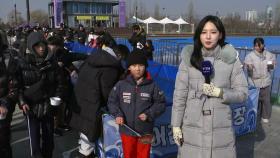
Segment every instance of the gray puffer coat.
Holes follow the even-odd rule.
[[[173,127],[181,127],[183,134],[184,143],[180,148],[178,157],[185,158],[236,158],[235,143],[235,137],[232,124],[232,112],[229,105],[233,103],[239,103],[243,102],[247,99],[248,91],[248,87],[246,79],[243,72],[241,63],[237,56],[237,52],[231,45],[227,45],[222,48],[218,45],[212,56],[212,62],[214,69],[214,74],[210,81],[216,86],[223,89],[223,95],[221,98],[213,97],[208,97],[202,93],[202,86],[205,81],[205,79],[201,72],[195,68],[190,63],[190,58],[193,51],[193,46],[187,46],[182,51],[182,60],[177,74],[173,101],[172,116],[171,123]],[[208,115],[203,114],[203,111],[207,111]]]

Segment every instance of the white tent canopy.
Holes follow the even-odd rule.
[[[175,22],[174,20],[175,24],[177,24],[179,28],[178,29],[179,32],[181,32],[181,25],[184,24],[190,24],[184,20],[180,17],[181,18],[178,18]]]
[[[141,19],[136,17],[137,16],[133,16],[132,19],[134,19],[136,22],[136,19],[138,23],[144,23],[144,20]]]
[[[136,23],[136,19],[137,19],[137,23],[145,23],[147,28],[146,27],[147,31],[148,34],[149,29],[149,24],[162,24],[163,26],[163,32],[165,32],[165,25],[168,24],[177,24],[179,28],[178,30],[180,33],[181,29],[181,25],[186,24],[191,24],[187,22],[182,18],[181,17],[174,21],[170,19],[167,17],[166,17],[161,20],[154,19],[153,17],[150,17],[144,20],[137,18],[134,16],[129,20],[131,24],[132,23]]]
[[[163,24],[174,24],[174,21],[170,19],[167,17],[163,18],[165,19],[160,20],[160,23]]]
[[[165,24],[175,24],[173,20],[172,20],[167,17],[163,18],[165,19],[160,20],[160,23],[163,24],[163,33],[165,33]]]
[[[143,21],[146,25],[147,27],[147,34],[148,32],[149,28],[148,30],[148,24],[155,23],[160,23],[160,22],[152,17],[150,17],[148,18]]]
[[[181,18],[179,18],[175,21],[174,22],[174,23],[179,25],[184,24],[190,24],[184,20],[180,17]]]
[[[130,24],[139,23],[144,23],[142,19],[137,18],[134,16],[130,18],[130,19],[126,22]]]
[[[145,19],[143,22],[147,24],[154,23],[160,23],[159,20],[154,19],[153,17],[148,17],[150,18]]]

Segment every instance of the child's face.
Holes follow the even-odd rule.
[[[145,72],[145,65],[139,64],[132,64],[134,65],[130,65],[128,69],[129,71],[130,69],[130,73],[135,80],[137,80],[143,77]]]

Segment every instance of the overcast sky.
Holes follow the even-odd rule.
[[[238,12],[243,18],[245,15],[245,10],[256,10],[259,12],[265,11],[267,5],[272,6],[274,10],[278,3],[280,3],[280,0],[192,0],[195,14],[202,17],[208,14],[214,14],[218,11],[220,15],[226,15],[227,13]],[[180,16],[186,13],[188,8],[188,4],[189,4],[191,0],[136,0],[139,2],[141,1],[145,6],[152,16],[154,12],[154,7],[156,3],[158,3],[161,11],[163,11],[162,7],[167,9],[163,10],[172,17]],[[18,11],[21,12],[23,17],[26,17],[26,0],[0,0],[0,17],[4,20],[6,20],[7,15],[14,7],[14,3],[16,3]],[[30,0],[30,11],[34,10],[41,9],[47,12],[48,4],[51,0]],[[128,5],[135,0],[126,0]]]

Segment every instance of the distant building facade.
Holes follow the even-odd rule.
[[[250,11],[246,11],[245,14],[245,19],[248,21],[252,22],[256,22],[258,17],[257,15],[257,11],[256,10],[252,10]]]
[[[266,27],[270,29],[272,27],[273,23],[273,10],[271,6],[267,6],[266,11],[266,18],[265,23]]]
[[[271,6],[267,6],[266,11],[266,16],[267,20],[268,20],[272,21],[273,15],[273,8]]]
[[[70,27],[77,27],[80,23],[86,27],[90,27],[94,26],[101,27],[114,27],[118,26],[119,20],[118,10],[119,2],[118,0],[53,0],[49,4],[48,8],[49,18],[49,22],[50,26],[54,27],[58,27],[60,23],[63,23]]]

